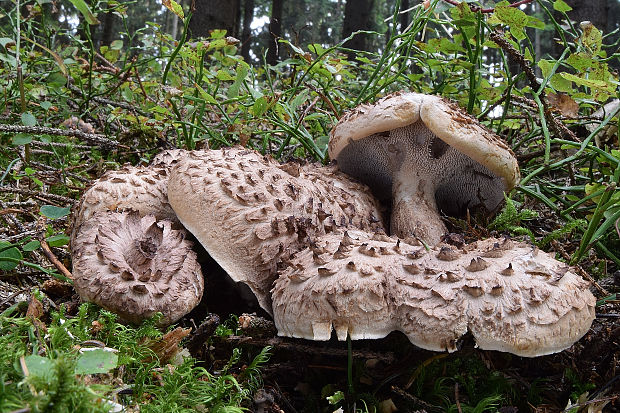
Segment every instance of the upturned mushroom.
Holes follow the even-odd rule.
[[[516,185],[520,177],[517,161],[509,147],[497,136],[479,124],[477,120],[464,113],[457,105],[439,97],[424,94],[399,92],[386,96],[374,104],[362,105],[344,115],[330,133],[329,156],[337,161],[339,169],[367,184],[380,199],[390,201],[392,209],[390,221],[391,234],[401,237],[416,236],[431,245],[437,244],[447,229],[439,214],[458,215],[469,209],[478,208],[494,211],[503,199],[503,193]]]
[[[353,227],[371,231],[383,229],[380,207],[364,186],[355,182],[332,167],[321,167],[294,163],[280,164],[271,158],[243,148],[229,148],[202,152],[191,152],[171,169],[168,187],[168,199],[182,224],[191,232],[234,281],[246,284],[253,292],[262,308],[271,313],[270,291],[279,265],[284,266],[290,255],[306,246],[308,237],[315,237],[343,228]]]
[[[92,302],[118,314],[125,321],[138,323],[158,312],[164,313],[159,325],[171,324],[190,311],[200,302],[204,287],[204,280],[191,242],[187,240],[184,229],[174,229],[172,222],[149,215],[142,216],[137,212],[112,212],[99,211],[84,221],[76,235],[72,248],[74,287],[83,300]]]
[[[594,318],[595,298],[587,288],[588,284],[567,266],[529,244],[502,239],[480,241],[458,248],[444,244],[430,249],[410,245],[399,239],[358,231],[348,231],[344,235],[332,233],[317,239],[312,248],[299,252],[279,275],[273,290],[274,319],[280,335],[317,340],[329,340],[333,327],[341,341],[350,335],[352,339],[383,337],[393,330],[402,331],[416,346],[435,351],[456,351],[459,338],[469,331],[481,349],[503,351],[530,357],[558,352],[570,346],[587,332]]]

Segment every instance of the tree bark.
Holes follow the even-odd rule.
[[[115,17],[112,11],[108,11],[105,15],[103,22],[103,28],[100,41],[100,46],[104,45],[109,46],[113,40],[113,36],[115,23]]]
[[[404,13],[400,14],[400,32],[403,33],[409,24],[409,12]],[[400,12],[402,12],[409,9],[409,0],[401,0]]]
[[[608,10],[608,0],[565,0],[566,4],[567,4],[574,9],[570,11],[566,14],[578,24],[583,21],[589,21],[600,30],[604,32],[607,28]]]
[[[283,0],[272,0],[272,10],[270,24],[269,26],[270,34],[269,48],[267,54],[267,62],[269,65],[273,65],[277,64],[279,54],[278,39],[282,34],[282,18]]]
[[[345,6],[345,12],[342,31],[342,37],[345,38],[359,30],[372,30],[374,27],[372,12],[374,7],[374,0],[347,0]],[[358,34],[344,44],[344,47],[356,50],[365,51],[369,51],[369,35],[363,34]],[[354,57],[356,53],[349,53],[349,59]]]
[[[254,0],[244,0],[243,25],[241,39],[241,55],[247,63],[250,63],[250,54],[249,54],[251,46],[251,25],[254,15]]]
[[[226,30],[228,36],[238,37],[238,19],[240,7],[240,0],[196,0],[195,5],[196,9],[189,24],[189,29],[192,37],[209,37],[211,30],[220,29]]]

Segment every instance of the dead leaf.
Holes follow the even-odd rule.
[[[553,93],[549,93],[547,96],[548,100],[554,111],[558,112],[562,115],[570,118],[574,118],[578,116],[579,107],[578,103],[565,93],[561,93],[557,94]]]

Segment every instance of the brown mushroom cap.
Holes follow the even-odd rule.
[[[203,294],[204,282],[191,242],[185,239],[186,234],[184,230],[173,229],[173,223],[167,220],[158,220],[152,215],[140,216],[139,212],[97,212],[81,225],[73,245],[73,268],[74,286],[80,297],[116,313],[127,322],[138,323],[160,311],[165,316],[159,321],[161,325],[171,324],[193,309],[199,302]]]
[[[439,209],[450,215],[462,213],[471,208],[480,207],[490,211],[495,210],[503,199],[503,191],[513,188],[519,180],[519,171],[516,159],[507,145],[498,137],[480,125],[475,119],[464,113],[454,104],[436,96],[400,92],[385,97],[372,105],[362,105],[342,117],[331,133],[329,145],[330,158],[337,160],[340,169],[369,185],[379,198],[392,200],[391,232],[402,237],[415,235],[432,245],[437,244],[446,228],[439,215]]]
[[[293,163],[281,165],[271,158],[243,148],[226,149],[191,153],[171,170],[168,188],[168,198],[182,224],[192,233],[233,280],[248,285],[266,311],[271,312],[270,289],[275,278],[278,264],[287,260],[291,253],[298,251],[307,245],[307,238],[331,232],[341,227],[357,227],[370,230],[382,228],[380,208],[364,186],[354,182],[331,167],[306,166]]]
[[[396,239],[357,231],[348,231],[346,235],[329,234],[317,239],[315,250],[298,253],[276,281],[273,293],[274,319],[280,335],[328,340],[333,325],[340,339],[346,338],[346,331],[354,338],[381,337],[393,330],[401,330],[416,346],[435,351],[455,351],[458,338],[470,331],[481,349],[505,351],[529,357],[558,352],[570,346],[587,332],[594,318],[595,298],[587,288],[588,284],[562,263],[526,244],[496,239],[481,241],[465,246],[461,249],[444,245],[427,250]]]

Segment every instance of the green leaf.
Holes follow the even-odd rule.
[[[123,46],[123,41],[119,39],[115,40],[110,44],[110,49],[115,50],[122,50]]]
[[[99,22],[96,17],[92,12],[89,7],[84,0],[69,0],[80,12],[86,20],[88,24],[92,25],[99,24]]]
[[[567,12],[572,10],[572,7],[571,7],[562,0],[556,0],[555,2],[554,0],[553,6],[554,10],[561,12]]]
[[[66,216],[70,213],[70,207],[59,207],[51,205],[43,205],[40,209],[40,214],[48,218],[53,219],[57,219]]]
[[[13,269],[18,265],[18,261],[23,259],[21,252],[12,244],[8,242],[4,241],[0,241],[0,270],[9,271]]]
[[[79,356],[75,369],[75,374],[89,374],[106,373],[117,367],[118,359],[118,355],[113,352],[98,348],[93,350],[85,351]]]
[[[37,122],[36,117],[29,112],[26,112],[21,114],[21,120],[23,125],[28,126],[36,126]]]
[[[245,62],[241,62],[237,67],[235,79],[234,83],[229,87],[227,94],[228,97],[231,98],[237,97],[239,94],[239,90],[243,81],[246,77],[248,73],[249,69],[249,65]]]
[[[184,12],[182,7],[180,4],[173,0],[162,0],[163,5],[176,15],[181,19],[184,19]]]
[[[47,111],[51,108],[52,104],[52,103],[48,101],[44,101],[40,103],[41,108],[42,108],[46,111]]]
[[[203,99],[208,103],[213,104],[217,104],[217,100],[210,94],[205,91],[200,85],[195,84],[195,86],[198,90],[201,97]]]
[[[235,79],[229,72],[222,69],[221,69],[219,70],[218,70],[216,75],[217,79],[224,81],[230,81]]]
[[[258,117],[262,116],[267,110],[268,108],[268,99],[264,96],[262,96],[255,101],[253,105],[250,109],[250,112],[253,116]]]
[[[7,45],[15,45],[15,40],[12,38],[11,38],[4,37],[0,38],[0,45],[4,47],[5,48],[7,48]]]
[[[56,234],[46,238],[46,240],[49,246],[54,247],[59,247],[68,244],[69,240],[68,236],[64,234]]]
[[[53,362],[51,359],[37,355],[29,355],[24,358],[25,365],[27,369],[27,375],[39,377],[47,380],[48,382],[51,381],[53,374]],[[24,370],[24,376],[26,373]]]
[[[23,145],[28,144],[33,141],[33,136],[29,134],[17,133],[19,134],[15,134],[12,138],[12,141],[13,145]]]
[[[343,400],[344,400],[345,397],[343,392],[341,391],[337,391],[331,396],[326,397],[326,400],[330,403],[328,404],[334,405],[338,403]]]
[[[521,28],[525,27],[528,23],[528,16],[520,9],[516,7],[512,7],[506,2],[502,2],[497,4],[495,8],[494,15],[502,22],[512,27]]]
[[[601,90],[611,93],[615,91],[615,86],[613,83],[600,80],[582,78],[572,74],[562,72],[560,75],[564,78],[573,82],[579,85]]]
[[[23,251],[28,252],[34,251],[40,247],[40,242],[36,240],[33,240],[29,242],[22,247]]]
[[[581,38],[582,44],[589,50],[592,55],[596,55],[601,50],[602,40],[602,34],[592,23],[588,22],[582,22],[581,25],[582,30],[583,30]]]

